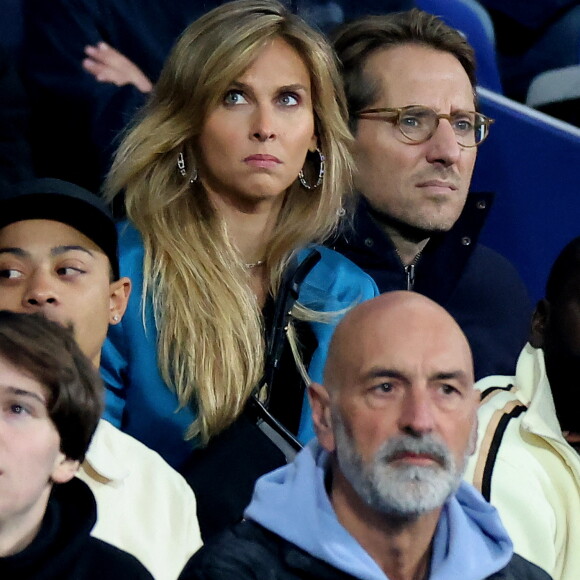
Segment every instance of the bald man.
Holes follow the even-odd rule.
[[[467,457],[473,452],[478,397],[473,387],[473,364],[468,342],[455,321],[443,308],[421,295],[405,291],[384,294],[353,309],[338,326],[331,343],[323,384],[311,384],[309,391],[317,437],[290,464],[259,479],[244,521],[216,538],[190,559],[181,579],[242,580],[246,579],[293,580],[310,578],[341,580],[418,580],[549,579],[543,571],[513,553],[512,545],[495,511],[474,488],[461,480]]]

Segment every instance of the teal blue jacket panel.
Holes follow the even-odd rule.
[[[146,300],[144,312],[142,306],[143,265],[144,251],[140,235],[132,225],[124,223],[119,226],[119,250],[121,275],[131,277],[133,288],[127,310],[121,323],[111,327],[102,352],[101,373],[107,386],[105,419],[161,454],[172,465],[179,468],[196,445],[196,441],[186,441],[183,436],[197,415],[193,406],[180,407],[175,392],[162,380],[157,363],[157,333],[151,301]],[[330,323],[310,323],[319,345],[312,355],[308,371],[313,381],[320,382],[332,332],[347,307],[378,295],[378,290],[373,280],[347,259],[328,248],[316,246],[322,257],[303,282],[299,294],[300,303],[314,310],[339,312]],[[298,437],[303,444],[314,436],[308,401],[305,395]],[[301,261],[308,253],[308,247],[297,254]]]

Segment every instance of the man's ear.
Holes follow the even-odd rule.
[[[308,394],[311,408],[314,427],[320,445],[329,452],[333,452],[335,448],[334,435],[332,421],[331,404],[329,392],[323,385],[316,383],[312,383],[308,389]]]
[[[476,413],[473,425],[468,444],[468,456],[472,457],[471,456],[475,454],[477,448],[478,436],[478,425],[479,423],[478,416]]]
[[[126,277],[123,277],[118,280],[111,283],[110,286],[110,315],[109,320],[110,324],[118,324],[121,320],[126,310],[131,290],[131,283],[130,279]]]
[[[71,480],[79,469],[80,462],[67,457],[64,453],[60,452],[55,462],[51,476],[51,481],[54,483],[65,483]]]
[[[529,341],[534,348],[543,348],[544,342],[545,332],[549,321],[550,309],[549,303],[544,297],[537,304],[532,317],[531,329]]]

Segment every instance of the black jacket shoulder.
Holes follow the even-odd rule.
[[[489,577],[487,580],[552,580],[552,578],[549,574],[539,567],[518,555],[514,554],[511,560],[505,568]]]
[[[217,536],[193,555],[180,576],[179,580],[355,580],[357,579],[339,570],[253,522],[244,521]],[[512,559],[504,569],[483,580],[550,580],[550,576],[544,571],[515,554]]]
[[[70,580],[94,580],[153,580],[152,576],[134,556],[115,547],[99,539],[91,537],[87,542],[84,552],[77,562],[76,568],[70,577]]]
[[[193,555],[178,580],[326,580],[357,580],[352,576],[340,571],[257,524],[250,521],[244,521],[218,535]]]
[[[361,198],[350,227],[329,244],[356,264],[374,279],[381,293],[407,289],[410,279],[414,280],[413,290],[437,302],[453,316],[468,339],[473,355],[476,380],[491,375],[512,375],[519,355],[528,338],[532,307],[527,289],[517,270],[506,258],[478,242],[479,236],[492,205],[493,195],[485,193],[470,193],[460,217],[449,231],[432,236],[413,266],[411,278],[404,267],[390,238],[379,226],[367,201]]]

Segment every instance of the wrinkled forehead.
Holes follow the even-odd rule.
[[[474,90],[467,74],[460,62],[453,54],[418,44],[404,44],[377,50],[368,57],[364,67],[364,73],[370,83],[375,85],[381,106],[399,107],[412,104],[427,105],[438,111],[465,109],[472,110],[475,106]]]
[[[473,363],[469,345],[462,331],[451,317],[439,307],[434,308],[421,303],[413,303],[402,302],[390,308],[368,309],[363,316],[352,318],[339,328],[333,340],[333,350],[329,359],[328,372],[334,383],[340,386],[362,380],[376,369],[392,369],[410,376],[423,377],[446,372],[462,372],[468,382],[473,383]]]

